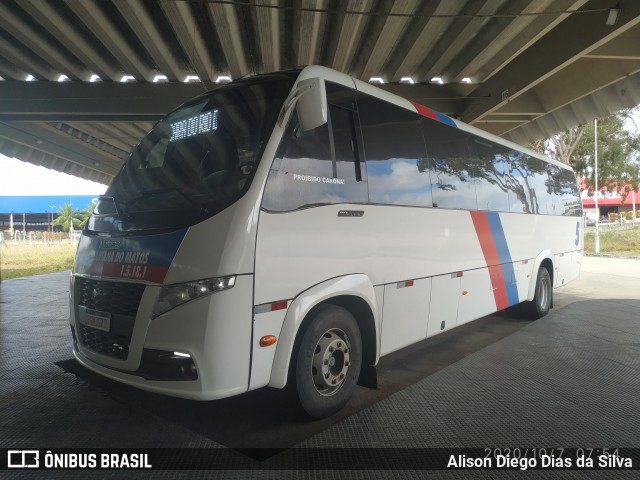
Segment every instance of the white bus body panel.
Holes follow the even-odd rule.
[[[429,337],[450,329],[456,326],[456,319],[460,294],[460,278],[455,274],[447,274],[432,277],[432,284],[430,308],[427,332],[427,336]]]
[[[354,205],[337,204],[275,214],[262,211],[256,249],[256,304],[295,297],[299,292],[325,280],[351,272],[365,272],[376,285],[487,267],[469,211],[369,205]],[[554,254],[578,251],[582,248],[562,231],[575,229],[574,217],[536,216],[511,213],[499,213],[512,263],[535,259],[546,246]],[[338,210],[351,208],[364,211],[363,217],[337,217]]]
[[[164,284],[173,284],[219,276],[242,274],[248,274],[253,271],[255,232],[254,210],[256,201],[247,195],[212,218],[190,227],[182,243],[175,256],[165,279]]]
[[[485,266],[469,213],[464,211],[371,205],[355,205],[336,204],[283,213],[261,212],[256,250],[256,304],[295,297],[299,292],[328,279],[352,272],[356,273],[365,272],[374,284],[378,285]],[[363,217],[337,217],[338,210],[355,209],[364,211]],[[272,281],[276,274],[279,282]]]
[[[445,322],[445,330],[492,313],[498,310],[488,266],[469,211],[371,205],[354,205],[338,204],[282,213],[261,212],[256,249],[256,304],[294,298],[317,285],[348,272],[362,272],[375,286],[368,299],[370,304],[377,304],[383,291],[382,335],[378,338],[379,356],[441,332],[441,321]],[[571,217],[500,213],[498,217],[504,232],[503,239],[509,251],[512,272],[504,274],[505,289],[511,288],[517,297],[516,303],[533,299],[537,270],[544,259],[554,260],[554,252],[565,253],[567,258],[580,257],[581,243],[576,244],[571,234],[575,229],[575,219]],[[273,364],[270,386],[282,386],[287,373],[282,358]],[[278,354],[292,351],[296,328],[292,328],[278,338]],[[289,309],[286,323],[297,326],[304,320],[305,309],[296,312]],[[365,211],[362,217],[338,217],[337,212],[343,209],[355,209]],[[397,282],[414,279],[414,287],[396,289]],[[412,294],[423,290],[423,295]]]
[[[496,311],[496,304],[494,298],[492,284],[489,271],[487,267],[463,272],[460,283],[458,310],[456,320],[456,326],[458,326]],[[511,278],[503,280],[507,282],[511,282]]]
[[[280,334],[287,312],[287,308],[282,310],[259,312],[254,312],[253,327],[252,354],[252,364],[249,390],[253,390],[267,385],[270,381],[276,352],[282,342],[280,338]],[[273,335],[277,337],[276,344],[266,347],[262,347],[259,343],[261,338],[267,335]]]
[[[407,286],[406,280],[384,286],[384,298],[381,345],[379,354],[384,355],[416,342],[426,337],[429,314],[429,307],[431,296],[431,278],[413,280],[413,285]]]

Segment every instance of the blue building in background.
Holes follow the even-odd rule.
[[[16,230],[47,230],[61,207],[66,204],[71,204],[75,210],[83,210],[94,201],[98,201],[99,195],[43,196],[0,196],[0,230],[9,230],[11,221],[11,215],[13,215],[13,228]],[[56,231],[60,227],[55,227]]]
[[[0,214],[15,213],[42,213],[51,212],[51,206],[54,206],[54,213],[58,211],[62,205],[71,203],[75,210],[82,210],[94,200],[97,200],[100,195],[51,196],[0,196]]]

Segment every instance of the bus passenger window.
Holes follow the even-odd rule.
[[[509,176],[513,185],[509,192],[509,201],[510,207],[508,211],[516,213],[544,214],[548,213],[546,202],[547,197],[545,184],[540,182],[541,178],[540,176],[545,170],[543,167],[547,166],[541,160],[535,159],[524,153],[514,150],[509,153]]]
[[[420,115],[400,107],[366,95],[361,95],[358,99],[368,177],[370,202],[378,204],[432,207],[432,202],[430,169],[426,157],[424,141],[420,127]]]
[[[575,175],[572,171],[563,169],[557,166],[551,166],[554,174],[551,181],[549,182],[552,193],[554,215],[575,216],[580,216],[582,215],[577,182]]]
[[[297,116],[294,113],[274,159],[268,177],[262,204],[263,209],[273,211],[288,211],[320,205],[343,203],[363,203],[367,201],[367,191],[366,182],[357,182],[354,164],[354,156],[352,148],[350,120],[347,115],[351,115],[350,111],[331,106],[329,112],[331,116],[334,138],[336,165],[336,175],[334,175],[333,160],[328,123],[305,133],[299,127]]]
[[[477,210],[478,206],[476,190],[476,185],[480,182],[481,170],[477,153],[472,146],[472,135],[428,118],[422,118],[422,124],[427,150],[427,154],[432,170],[433,196],[433,206],[440,208]]]
[[[336,178],[352,178],[355,173],[356,180],[362,180],[359,161],[362,160],[358,151],[353,114],[350,110],[331,105],[329,105],[333,132],[336,161]],[[367,194],[364,184],[360,187],[351,186],[350,191],[354,188],[363,191],[350,195],[354,201],[363,201]]]
[[[510,170],[509,163],[509,150],[485,139],[474,138],[470,145],[472,152],[476,152],[477,158],[471,170],[475,172],[477,205],[478,210],[509,212],[509,196],[516,187],[509,174]]]

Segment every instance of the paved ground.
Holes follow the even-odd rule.
[[[585,256],[583,260],[581,274],[579,279],[557,290],[558,298],[569,296],[572,300],[576,297],[588,299],[613,299],[626,297],[633,298],[640,298],[640,292],[638,288],[640,284],[640,259],[622,259]]]
[[[190,472],[190,476],[205,478],[299,478],[425,478],[425,471],[407,470],[434,452],[421,448],[466,447],[592,447],[640,448],[640,261],[586,257],[580,279],[556,291],[554,311],[537,322],[511,319],[505,315],[492,315],[384,358],[380,366],[381,389],[375,391],[360,388],[347,408],[337,416],[318,422],[307,422],[284,391],[264,390],[221,401],[202,403],[162,397],[117,384],[86,371],[72,359],[67,318],[68,272],[1,282],[0,293],[0,448],[210,448],[230,470]],[[637,471],[555,471],[518,472],[520,477],[591,478],[637,478]],[[465,478],[513,478],[515,471],[434,471],[428,477]],[[69,470],[56,472],[11,472],[11,478],[85,478],[88,473]],[[384,470],[330,469],[339,461],[373,465]],[[154,471],[135,474],[132,478],[174,478],[179,472]],[[287,465],[300,466],[302,457],[317,468],[303,472],[272,470]],[[123,472],[92,472],[102,478],[123,478]]]

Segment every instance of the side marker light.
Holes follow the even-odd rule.
[[[286,309],[288,305],[288,301],[278,301],[280,302],[275,302],[271,304],[271,306],[270,310],[273,311],[281,310]]]
[[[264,336],[260,339],[259,344],[262,347],[267,347],[273,345],[277,342],[277,338],[273,335],[268,335]]]

